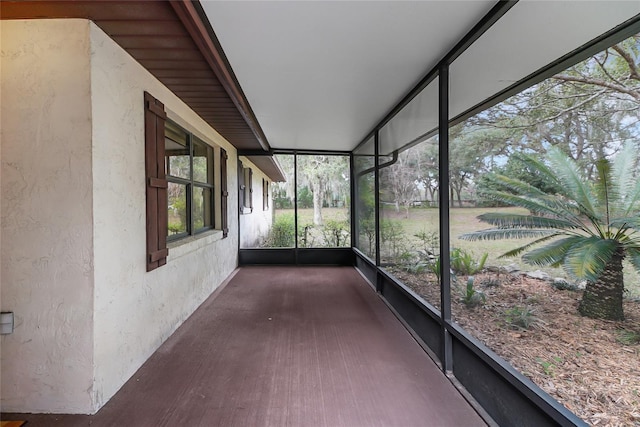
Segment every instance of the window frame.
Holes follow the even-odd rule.
[[[188,152],[189,160],[189,165],[188,178],[171,175],[170,170],[170,150],[166,150],[165,155],[165,168],[166,178],[168,185],[175,184],[185,186],[186,200],[186,231],[170,235],[168,228],[169,215],[167,215],[167,242],[173,242],[211,230],[215,229],[216,214],[214,177],[216,169],[214,147],[171,119],[166,119],[166,126],[173,126],[180,130],[185,136],[185,145]],[[201,227],[196,229],[194,224],[196,219],[194,197],[197,188],[203,188],[209,190],[210,194],[208,205],[208,221],[210,225]],[[199,157],[194,155],[196,146],[201,146],[206,150],[207,170],[207,182],[203,182],[195,179],[194,174],[194,157]],[[171,138],[165,132],[165,140],[169,139],[181,145],[181,142]],[[167,202],[167,214],[169,209]],[[205,206],[203,206],[204,211],[206,212]]]

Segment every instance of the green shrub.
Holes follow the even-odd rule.
[[[473,275],[482,271],[488,256],[488,253],[484,253],[480,260],[476,260],[471,253],[459,248],[455,248],[451,250],[450,255],[451,270],[455,273],[461,275]]]
[[[520,329],[527,330],[537,325],[539,321],[534,313],[534,309],[527,307],[516,306],[508,309],[504,312],[505,320],[506,324],[512,329]]]
[[[342,247],[346,245],[350,245],[349,238],[350,240],[350,226],[348,221],[331,220],[327,220],[321,230],[325,243],[326,247]]]
[[[266,247],[295,247],[295,226],[294,217],[292,213],[279,215],[273,223],[263,246]]]
[[[468,307],[473,307],[484,304],[486,301],[486,297],[484,293],[480,291],[477,291],[474,287],[474,276],[469,276],[467,280],[467,284],[462,297],[461,301]]]
[[[401,222],[394,220],[382,219],[380,222],[380,237],[381,251],[384,251],[384,255],[393,263],[397,261],[401,254],[405,252],[406,236]]]

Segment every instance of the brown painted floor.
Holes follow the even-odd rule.
[[[27,426],[287,426],[482,426],[486,425],[356,271],[348,267],[246,267],[241,269],[223,290],[207,300],[95,416],[3,414],[3,419],[29,419]]]

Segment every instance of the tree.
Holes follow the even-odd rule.
[[[409,208],[417,189],[417,170],[418,152],[414,146],[408,149],[399,153],[395,162],[381,169],[380,179],[381,183],[381,188],[384,189],[384,196],[392,199],[395,206],[396,212],[400,212],[401,205],[405,211],[405,217],[409,216]]]
[[[344,156],[316,155],[299,155],[297,158],[298,180],[298,186],[308,186],[311,190],[313,194],[313,204],[314,212],[313,221],[315,225],[322,225],[323,221],[322,214],[322,210],[323,202],[327,194],[334,195],[346,198],[349,193],[349,174],[348,157]]]
[[[487,240],[509,238],[537,238],[531,242],[505,253],[502,257],[515,256],[525,252],[522,258],[527,264],[561,266],[573,277],[588,280],[578,311],[588,317],[615,320],[624,320],[622,303],[624,287],[622,260],[627,256],[636,270],[640,271],[640,182],[638,148],[628,142],[613,162],[605,157],[596,162],[597,179],[592,182],[578,164],[557,148],[551,149],[547,155],[548,165],[530,155],[520,157],[530,170],[536,171],[538,179],[544,182],[547,191],[524,180],[496,174],[490,178],[503,189],[487,191],[486,195],[503,203],[528,209],[533,214],[516,214],[495,212],[479,215],[479,219],[496,227],[463,235],[465,240]],[[542,242],[542,248],[530,249]],[[556,189],[556,193],[549,192],[550,188]]]

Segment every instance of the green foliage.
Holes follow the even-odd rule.
[[[555,375],[556,364],[550,361],[545,360],[537,356],[536,361],[536,362],[540,364],[543,369],[544,372],[547,376],[554,377]],[[563,363],[562,359],[558,357],[554,357],[554,362],[559,363]]]
[[[488,256],[488,253],[484,253],[480,259],[481,260],[476,260],[471,253],[459,248],[453,248],[450,253],[451,270],[455,273],[461,275],[473,275],[482,271]]]
[[[350,225],[348,221],[331,220],[327,220],[321,228],[321,230],[326,246],[331,247],[342,247],[349,244],[350,234]]]
[[[361,220],[358,225],[360,234],[358,243],[357,247],[370,257],[374,257],[375,247],[375,224],[373,220],[369,219],[367,220]]]
[[[604,158],[598,160],[595,165],[598,178],[593,182],[578,164],[557,148],[550,149],[545,162],[531,156],[521,156],[522,162],[535,172],[544,186],[496,174],[493,179],[501,188],[485,192],[487,196],[501,202],[527,209],[533,213],[528,215],[506,214],[497,212],[480,215],[478,219],[497,227],[462,235],[461,239],[476,240],[533,237],[538,239],[501,255],[506,258],[524,253],[522,258],[527,264],[561,266],[572,277],[593,283],[598,281],[608,267],[620,274],[608,275],[613,282],[606,283],[598,289],[623,289],[622,283],[615,282],[623,280],[621,258],[628,256],[636,270],[640,271],[640,223],[637,218],[640,211],[640,191],[639,156],[632,144],[626,144],[613,162]],[[580,311],[588,315],[620,320],[622,309],[622,297],[615,303],[603,310],[591,310],[583,305]],[[602,302],[603,298],[593,298],[594,303],[583,301],[587,305]],[[547,244],[536,249],[531,248],[542,243]]]
[[[268,247],[280,248],[283,247],[295,247],[295,226],[293,214],[284,214],[278,216],[273,223],[265,242],[263,246]]]
[[[418,238],[421,244],[420,250],[424,256],[431,256],[439,253],[439,236],[438,232],[429,232],[423,229],[419,232],[413,235]]]
[[[556,183],[548,182],[543,177],[540,172],[527,163],[525,157],[519,153],[514,153],[508,160],[505,166],[494,168],[492,173],[481,176],[477,184],[476,190],[479,197],[478,205],[487,207],[504,206],[506,205],[486,195],[492,191],[500,190],[502,187],[496,175],[500,175],[524,182],[549,194],[556,194],[559,190]],[[505,188],[505,191],[510,192],[509,188]]]
[[[315,236],[313,232],[314,228],[315,228],[314,224],[310,223],[298,223],[298,236],[299,240],[298,243],[299,247],[306,248],[315,247]]]
[[[396,220],[382,219],[380,222],[380,236],[381,252],[393,262],[397,262],[401,254],[405,252],[406,236],[401,222]]]
[[[508,327],[512,329],[528,330],[532,327],[536,326],[539,320],[535,315],[534,309],[528,306],[515,306],[504,311],[504,316],[505,322]]]
[[[635,345],[640,344],[640,332],[633,330],[625,329],[621,329],[616,332],[616,341],[624,345]]]
[[[297,195],[297,199],[298,207],[304,209],[313,207],[313,195],[307,186],[303,186],[305,187],[300,188]]]
[[[184,227],[181,223],[171,222],[168,225],[169,236],[170,235],[177,234],[182,232],[184,231]]]
[[[473,307],[484,304],[486,301],[486,297],[484,293],[475,289],[474,286],[474,276],[468,276],[467,283],[462,296],[461,301],[468,307]]]

